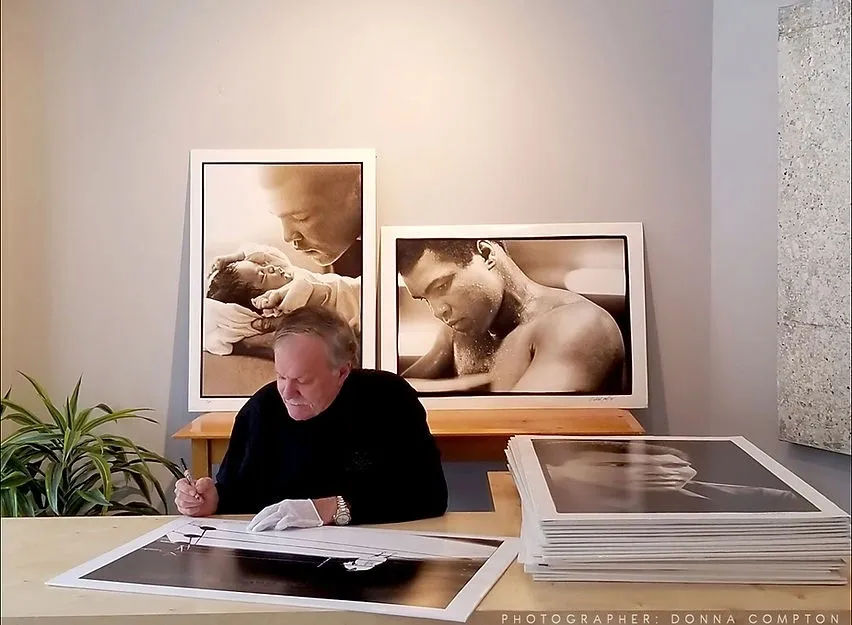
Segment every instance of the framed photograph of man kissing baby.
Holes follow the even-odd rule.
[[[381,228],[381,368],[403,375],[418,392],[425,406],[433,409],[555,407],[645,408],[648,404],[643,228],[641,223],[574,223],[566,224],[429,226]]]
[[[349,321],[360,340],[359,365],[376,367],[376,298],[378,275],[376,210],[376,152],[370,149],[240,150],[195,150],[191,152],[189,351],[189,411],[237,411],[258,388],[275,379],[272,346],[275,318],[283,312],[312,303],[332,307]]]

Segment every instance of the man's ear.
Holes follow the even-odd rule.
[[[477,243],[477,247],[481,256],[484,258],[486,266],[489,270],[493,269],[496,263],[495,256],[495,252],[493,244],[487,241],[479,240]]]

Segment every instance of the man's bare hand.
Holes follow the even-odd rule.
[[[215,514],[218,504],[218,493],[213,480],[209,477],[204,477],[195,481],[194,488],[186,478],[179,479],[175,485],[175,501],[178,511],[183,515],[195,517],[205,517]]]

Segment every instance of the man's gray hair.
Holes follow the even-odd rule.
[[[282,315],[277,321],[277,327],[273,339],[273,345],[277,346],[281,339],[294,334],[315,336],[320,338],[325,342],[331,366],[335,368],[349,364],[355,367],[358,363],[358,341],[354,331],[350,326],[341,316],[331,309],[318,306],[303,306]]]

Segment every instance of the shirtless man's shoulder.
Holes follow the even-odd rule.
[[[496,357],[493,370],[495,390],[510,390],[580,392],[594,392],[623,363],[625,350],[619,326],[609,313],[586,298],[576,296],[571,298],[563,298],[559,304],[539,306],[539,311],[507,336]]]

